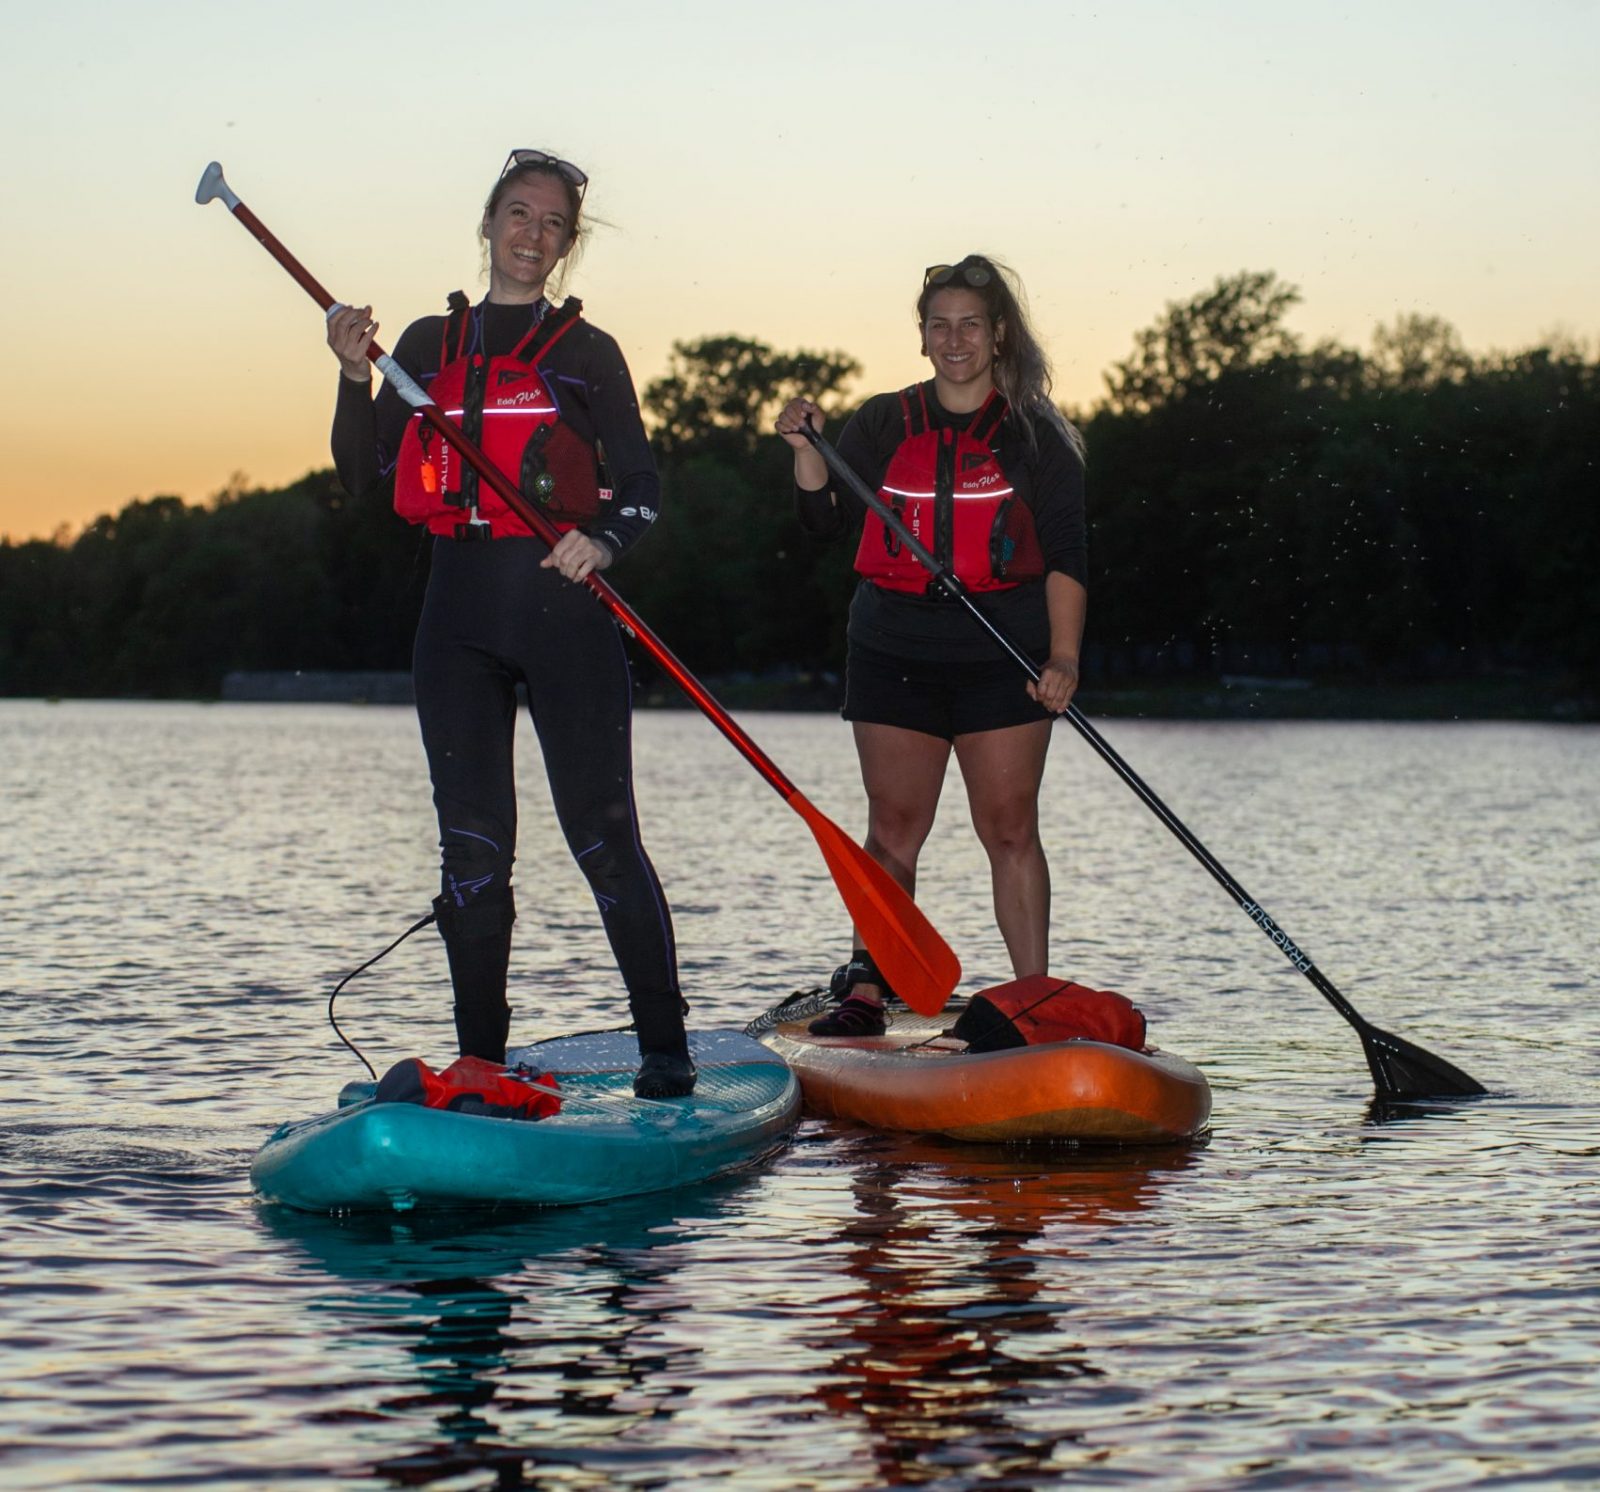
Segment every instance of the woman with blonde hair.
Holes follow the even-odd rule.
[[[418,714],[437,808],[442,856],[441,893],[433,904],[449,960],[461,1054],[504,1061],[510,1017],[505,990],[515,909],[511,887],[517,825],[513,754],[517,686],[525,686],[559,825],[595,899],[628,994],[642,1056],[635,1092],[653,1098],[685,1095],[693,1088],[669,907],[641,840],[631,785],[631,676],[616,623],[579,582],[610,564],[649,529],[660,509],[660,486],[628,368],[614,340],[582,318],[576,297],[554,304],[545,291],[581,240],[586,175],[572,163],[542,150],[514,150],[484,205],[480,228],[488,257],[489,293],[475,307],[457,292],[447,314],[415,321],[400,337],[392,356],[556,525],[563,537],[549,550],[386,384],[373,399],[367,351],[376,330],[369,307],[337,310],[326,335],[342,369],[333,433],[335,463],[346,490],[361,496],[392,471],[397,512],[434,534],[428,588],[416,637],[413,664]]]

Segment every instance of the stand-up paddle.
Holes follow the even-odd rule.
[[[1395,1100],[1435,1096],[1473,1096],[1487,1091],[1478,1082],[1447,1061],[1367,1022],[1314,964],[1308,955],[1287,935],[1084,717],[1074,703],[1065,712],[1070,723],[1230,895],[1291,962],[1355,1029],[1360,1038],[1380,1099]],[[916,538],[894,510],[873,492],[832,446],[806,420],[799,429],[830,469],[897,537],[934,578],[934,582],[958,602],[1036,684],[1041,673],[1032,660],[983,613],[952,569],[940,563]]]
[[[921,1014],[936,1014],[960,979],[960,965],[953,952],[900,886],[856,843],[809,802],[679,660],[603,579],[591,573],[583,583],[803,820],[815,838],[834,881],[862,939],[901,999]],[[560,532],[441,410],[393,358],[374,342],[367,354],[398,394],[425,419],[543,542],[554,547]],[[195,194],[199,204],[218,198],[327,314],[338,304],[229,187],[219,163],[207,166]]]

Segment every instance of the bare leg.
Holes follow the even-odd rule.
[[[958,736],[953,745],[967,790],[973,823],[990,861],[996,921],[1010,956],[1015,977],[1047,972],[1051,881],[1038,829],[1038,798],[1052,722],[1039,722]]]
[[[933,824],[951,750],[950,743],[941,738],[905,728],[873,723],[853,722],[853,729],[868,805],[868,830],[864,848],[908,894],[914,894],[918,856]],[[857,984],[855,992],[874,1000],[882,998],[877,985]]]

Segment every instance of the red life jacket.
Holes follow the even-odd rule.
[[[890,461],[878,494],[906,524],[919,542],[975,592],[1005,589],[1044,575],[1043,557],[1030,509],[1016,494],[993,449],[1009,405],[994,391],[964,430],[931,427],[924,388],[919,383],[899,393],[906,433]],[[933,578],[875,513],[868,511],[854,567],[865,578],[889,590],[923,594]]]
[[[1079,1039],[1119,1046],[1140,1052],[1144,1047],[1147,1026],[1142,1012],[1120,993],[1097,990],[1046,975],[1034,975],[994,987],[973,996],[951,1031],[968,1042],[969,1051],[980,1052]]]
[[[373,1096],[377,1102],[400,1102],[480,1116],[532,1120],[557,1114],[562,1106],[560,1096],[547,1090],[558,1086],[553,1075],[530,1073],[515,1075],[503,1065],[464,1055],[437,1073],[417,1057],[398,1062],[386,1072]]]
[[[560,419],[559,408],[538,366],[545,355],[579,320],[582,304],[574,297],[546,313],[510,355],[490,358],[466,350],[474,319],[465,297],[455,293],[442,337],[439,371],[427,391],[439,408],[563,532],[597,515],[603,497],[596,449]],[[425,523],[431,533],[461,538],[529,535],[531,531],[417,412],[406,427],[395,474],[395,511],[412,523]]]

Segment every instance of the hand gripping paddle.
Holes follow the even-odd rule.
[[[960,977],[960,965],[953,952],[907,894],[865,851],[807,800],[709,692],[603,579],[592,573],[582,582],[807,825],[861,937],[896,993],[915,1011],[930,1016],[942,1008]],[[544,543],[554,547],[561,534],[439,408],[393,358],[374,343],[367,354],[400,396],[456,450],[473,470]],[[229,187],[219,163],[207,166],[195,194],[199,204],[218,198],[327,314],[338,304]]]
[[[1068,705],[1066,719],[1224,889],[1291,962],[1354,1028],[1360,1037],[1379,1100],[1397,1100],[1435,1096],[1471,1096],[1485,1093],[1483,1086],[1451,1063],[1366,1021],[1292,940],[1097,731],[1073,703]],[[972,599],[957,576],[922,545],[892,508],[873,492],[841,456],[807,421],[800,431],[822,457],[832,473],[885,524],[949,594],[962,603],[969,614],[1036,684],[1041,675],[1031,658],[996,626]]]

